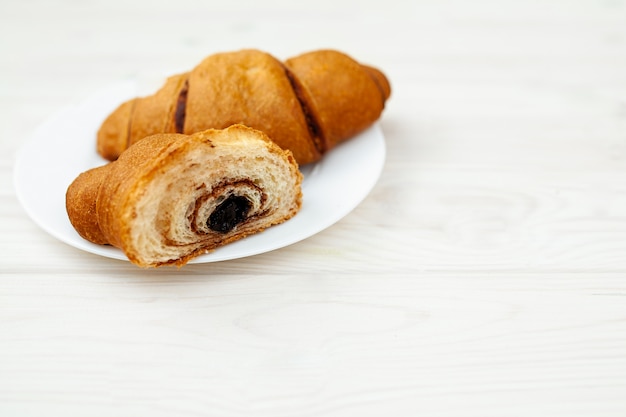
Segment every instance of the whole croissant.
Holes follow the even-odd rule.
[[[130,145],[147,136],[157,133],[179,133],[190,134],[210,128],[222,129],[233,124],[243,124],[262,131],[282,148],[291,150],[298,163],[302,165],[316,161],[336,145],[368,127],[378,119],[391,92],[389,82],[382,72],[372,67],[360,64],[346,54],[332,50],[313,51],[281,62],[269,54],[255,49],[210,55],[188,73],[171,76],[154,95],[132,99],[120,105],[102,124],[97,135],[97,150],[105,159],[114,160]]]
[[[211,129],[191,135],[173,134],[152,135],[133,145],[115,161],[80,174],[68,188],[66,195],[66,207],[70,222],[82,237],[96,244],[110,244],[123,250],[131,262],[143,267],[151,267],[169,264],[183,265],[194,257],[282,222],[294,216],[300,210],[302,197],[301,188],[302,176],[291,153],[280,148],[262,132],[240,125],[234,125],[222,130]]]

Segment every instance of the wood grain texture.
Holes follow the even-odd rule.
[[[0,58],[0,112],[3,116],[0,138],[0,407],[1,416],[353,416],[516,416],[621,417],[626,409],[626,3],[619,1],[494,2],[489,0],[412,2],[317,1],[311,4],[278,1],[153,3],[33,1],[0,4],[0,23]],[[12,182],[15,154],[38,126],[64,106],[81,102],[103,86],[129,76],[145,82],[192,66],[209,53],[254,46],[284,57],[320,47],[338,48],[383,69],[391,78],[393,93],[381,122],[387,145],[386,165],[375,189],[352,213],[325,231],[284,249],[240,260],[149,271],[71,248],[43,232],[20,207]]]

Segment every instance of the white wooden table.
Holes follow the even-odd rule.
[[[0,4],[0,416],[6,416],[558,416],[626,416],[626,2],[618,0],[596,1],[316,1],[307,6],[291,1],[201,1],[5,1]],[[393,94],[380,123],[388,145],[384,171],[372,193],[347,217],[319,234],[284,249],[238,260],[151,270],[80,251],[49,236],[29,218],[17,200],[12,178],[16,153],[42,123],[65,106],[79,103],[102,87],[119,80],[190,68],[210,53],[256,47],[283,57],[330,46],[383,69],[392,80]]]

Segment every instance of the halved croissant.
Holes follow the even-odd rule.
[[[240,125],[235,125],[223,130],[210,129],[192,135],[172,134],[160,134],[149,136],[130,147],[115,161],[80,174],[69,187],[66,194],[66,208],[72,225],[83,238],[98,244],[110,244],[123,250],[132,263],[145,267],[173,264],[181,265],[198,255],[285,221],[295,215],[300,209],[302,176],[290,151],[282,150],[262,132]]]
[[[282,148],[291,150],[299,165],[315,162],[336,145],[368,127],[380,117],[391,90],[386,76],[375,68],[360,64],[346,54],[332,50],[313,51],[281,62],[269,54],[255,49],[210,55],[190,72],[171,76],[161,89],[151,96],[135,98],[120,105],[102,124],[97,135],[97,150],[105,159],[114,160],[129,146],[147,136],[158,133],[179,133],[190,134],[212,128],[222,129],[233,124],[242,124],[263,131]]]

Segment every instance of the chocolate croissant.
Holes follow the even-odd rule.
[[[302,197],[301,186],[302,176],[290,151],[282,150],[262,132],[240,125],[235,125],[223,130],[210,129],[192,135],[174,134],[160,134],[149,136],[130,147],[115,161],[80,174],[69,187],[66,194],[66,208],[71,223],[82,237],[97,244],[110,244],[123,250],[131,262],[143,267],[150,267],[170,264],[183,265],[194,257],[287,220],[299,212]]]
[[[120,105],[103,123],[97,135],[97,150],[105,159],[114,160],[129,146],[147,136],[158,133],[179,133],[190,134],[212,128],[221,129],[234,124],[242,124],[263,131],[282,148],[291,150],[299,165],[315,162],[336,145],[368,127],[378,119],[390,94],[390,84],[382,72],[370,66],[362,65],[343,53],[332,50],[321,50],[307,53],[281,62],[269,54],[256,50],[242,50],[237,52],[219,53],[208,57],[189,72],[169,77],[160,90],[150,96],[132,99]]]

